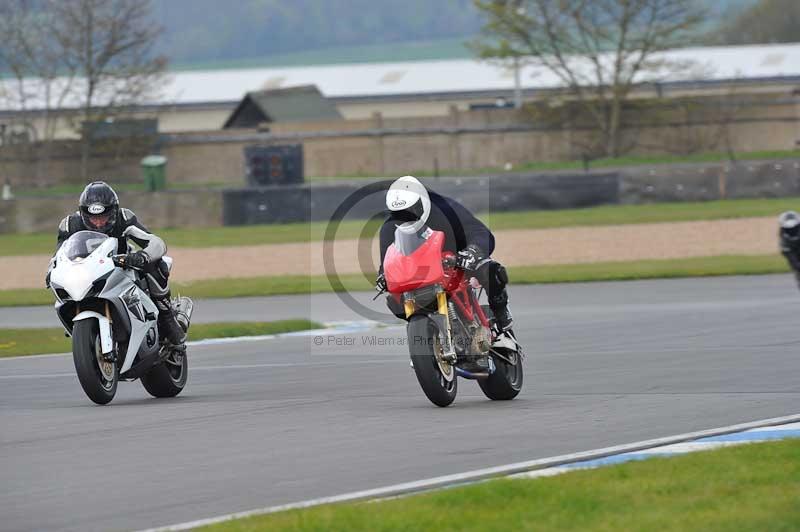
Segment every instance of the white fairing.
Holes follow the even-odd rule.
[[[78,314],[72,321],[75,322],[87,319],[94,318],[98,320],[101,345],[101,351],[105,354],[110,353],[113,349],[113,343],[111,333],[111,328],[110,321],[105,316],[93,311],[85,311]]]
[[[101,312],[94,310],[80,311],[80,302],[87,298],[105,300],[109,308],[126,322],[122,329],[128,331],[126,324],[130,324],[126,353],[118,353],[125,356],[121,359],[120,375],[132,368],[140,348],[146,351],[159,348],[157,334],[147,334],[156,331],[158,309],[147,293],[136,284],[136,275],[133,271],[115,266],[113,257],[117,252],[117,239],[98,233],[82,231],[71,236],[61,247],[55,257],[55,265],[51,271],[50,281],[57,300],[55,307],[67,331],[72,329],[68,323],[88,319],[98,319],[101,347],[104,354],[114,350],[113,329],[117,325]],[[79,313],[74,317],[62,311],[69,302],[76,302]],[[100,279],[105,282],[95,285]]]
[[[70,260],[66,252],[66,245],[62,247],[56,255],[56,265],[51,274],[51,283],[65,290],[73,300],[80,301],[86,296],[95,281],[110,272],[115,268],[113,261],[110,257],[116,250],[117,240],[112,238],[106,238],[89,256],[82,259]]]

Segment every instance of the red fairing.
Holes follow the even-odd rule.
[[[397,294],[438,283],[442,285],[444,276],[442,264],[442,250],[445,238],[444,232],[433,230],[431,236],[416,250],[409,256],[402,255],[393,243],[388,249],[385,256],[383,266],[389,292]]]
[[[443,261],[448,261],[451,265],[444,268],[444,282],[443,284],[445,291],[449,292],[458,289],[458,288],[464,280],[465,275],[462,269],[455,267],[456,254],[451,251],[444,251],[442,254]]]

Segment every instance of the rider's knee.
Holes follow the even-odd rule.
[[[168,264],[161,258],[157,263],[157,269],[159,273],[164,280],[168,281],[170,273],[170,268]]]
[[[503,265],[498,262],[493,262],[493,275],[495,279],[495,282],[503,288],[507,285],[509,281],[508,274],[506,269]]]
[[[507,270],[502,264],[491,259],[484,262],[474,273],[475,276],[481,284],[487,290],[487,295],[491,298],[508,298],[505,294],[505,289],[509,281]]]
[[[506,268],[500,263],[496,261],[491,261],[488,265],[488,287],[491,292],[496,293],[502,292],[505,288],[509,280]]]

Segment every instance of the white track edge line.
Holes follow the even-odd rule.
[[[267,335],[228,337],[197,340],[187,342],[186,346],[196,346],[270,340],[275,339],[321,335],[333,335],[363,332],[378,329],[390,330],[397,327],[392,325],[386,326],[381,322],[366,320],[362,322],[343,322],[348,325],[341,326],[336,322],[331,322],[330,328],[312,329]],[[0,357],[0,362],[24,359],[29,360],[40,358],[70,356],[72,353],[53,353],[29,355],[22,355],[7,357]],[[363,325],[351,325],[355,323],[363,323]]]
[[[144,530],[139,532],[177,532],[248,517],[334,503],[353,502],[391,497],[467,483],[540,469],[605,457],[671,444],[708,437],[740,432],[750,429],[796,422],[800,422],[800,414],[760,420],[734,425],[676,435],[564,455],[509,464],[393,485],[380,488],[366,490],[286,504],[261,508]]]

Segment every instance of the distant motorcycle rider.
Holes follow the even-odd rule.
[[[396,180],[386,193],[387,218],[379,231],[381,265],[376,283],[378,290],[386,290],[386,281],[383,274],[383,261],[388,248],[394,241],[396,228],[402,225],[408,230],[422,233],[426,227],[445,233],[444,249],[457,253],[457,264],[477,279],[486,290],[490,307],[495,316],[498,329],[511,334],[513,320],[508,305],[509,298],[506,288],[508,277],[505,267],[490,257],[495,247],[495,238],[490,230],[462,205],[453,199],[428,190],[414,176],[405,176]],[[389,307],[397,316],[401,309],[391,309],[391,298]]]
[[[69,237],[77,232],[86,230],[100,232],[118,240],[117,249],[119,254],[125,254],[124,265],[145,271],[148,277],[150,297],[159,309],[158,320],[158,329],[171,344],[180,348],[185,347],[186,334],[176,318],[175,310],[171,302],[170,288],[168,284],[169,268],[162,258],[166,251],[166,245],[162,239],[148,231],[131,210],[120,207],[117,193],[104,181],[95,181],[86,186],[79,198],[79,210],[61,220],[58,229],[56,252]],[[128,243],[129,239],[142,249],[129,253]],[[50,273],[56,261],[52,258],[45,283],[50,286]]]
[[[793,272],[800,288],[800,215],[794,211],[786,211],[779,216],[779,243],[781,252],[786,259]]]

